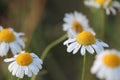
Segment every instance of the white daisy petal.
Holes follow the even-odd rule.
[[[20,78],[23,78],[24,74],[24,70],[23,67],[21,67]]]
[[[93,73],[93,74],[97,72],[97,71],[101,66],[101,62],[99,62],[95,61],[93,66],[95,66],[91,68],[91,73]]]
[[[22,32],[20,32],[18,33],[17,34],[18,37],[26,35]]]
[[[0,32],[3,28],[2,25],[1,27],[0,25]]]
[[[81,46],[82,45],[76,45],[74,51],[73,49],[73,54],[77,53]]]
[[[81,54],[84,55],[85,55],[85,46],[82,46],[81,49]]]
[[[86,46],[86,50],[90,53],[93,54],[94,53],[94,49],[90,46]]]
[[[14,65],[14,70],[12,72],[13,77],[16,73],[19,67],[18,65]]]
[[[99,47],[100,46],[98,46],[94,44],[92,45],[95,50],[98,55],[101,51]]]
[[[28,74],[25,74],[29,76],[27,77],[32,77],[32,72],[30,68],[28,67],[27,66],[28,70]]]
[[[75,42],[73,43],[72,43],[68,46],[67,51],[68,52],[72,52],[73,49],[74,51],[74,46],[78,43]]]
[[[16,65],[16,62],[12,62],[9,66],[8,69],[11,73],[12,72],[14,68],[14,65]]]
[[[115,14],[116,16],[116,10],[112,7],[110,7],[110,9],[114,16]]]
[[[109,15],[110,15],[110,9],[107,8],[106,10],[106,14]]]
[[[75,41],[75,39],[70,39],[66,40],[63,44],[66,45],[70,43]]]
[[[114,7],[120,10],[120,3],[118,1],[114,1],[113,4]]]
[[[39,58],[38,57],[35,53],[31,53],[30,55],[35,58]]]
[[[13,42],[15,43],[10,43],[10,47],[13,54],[16,55],[18,52],[22,51],[20,47],[17,43]]]
[[[98,42],[96,42],[96,45],[99,47],[100,51],[103,51],[104,49],[102,45]]]
[[[100,44],[104,47],[109,47],[109,45],[104,42],[101,41]]]
[[[16,42],[24,48],[25,48],[25,44],[23,40],[19,38],[17,38]]]
[[[34,59],[33,63],[40,69],[42,69],[42,65],[40,64],[42,64],[40,60],[41,59]],[[37,64],[36,65],[36,63],[37,63]]]
[[[20,65],[19,68],[16,73],[16,77],[19,77],[19,79],[21,74],[22,68]]]
[[[9,47],[8,43],[4,43],[4,42],[0,44],[0,56],[2,56],[2,57],[6,55],[9,49]]]
[[[29,68],[33,73],[33,74],[37,75],[37,71],[33,65],[32,64],[28,66]]]
[[[3,62],[11,62],[15,60],[15,58],[8,58],[3,60],[5,61]]]

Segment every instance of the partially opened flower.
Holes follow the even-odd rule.
[[[69,36],[69,38],[73,38],[77,36],[77,34],[81,33],[84,29],[85,30],[92,31],[93,33],[93,31],[89,26],[88,20],[85,15],[84,15],[81,13],[79,13],[75,11],[74,13],[66,13],[64,18],[64,22],[65,22],[63,25],[63,29],[65,32],[66,30]]]
[[[94,7],[99,8],[104,8],[106,10],[106,14],[108,14],[109,15],[111,11],[115,16],[116,12],[115,8],[119,10],[120,10],[120,3],[119,2],[115,0],[116,1],[112,0],[85,0],[85,5]]]
[[[77,53],[80,48],[81,55],[82,54],[83,56],[86,52],[86,50],[90,53],[92,54],[96,51],[98,53],[104,50],[104,47],[108,47],[109,46],[105,43],[97,39],[96,39],[95,35],[88,31],[85,31],[81,32],[81,33],[77,35],[77,37],[73,39],[69,39],[64,42],[64,45],[67,45],[67,52],[72,52],[73,50],[73,54]]]
[[[0,25],[0,56],[4,56],[7,55],[8,51],[11,51],[14,55],[21,51],[23,47],[24,49],[25,46],[24,42],[20,37],[21,35],[25,35],[23,33],[19,33],[15,32],[12,28],[5,28],[3,29]]]
[[[91,71],[93,74],[97,74],[95,75],[102,80],[104,79],[107,80],[120,80],[120,52],[116,50],[106,50],[102,52],[96,56],[96,59],[91,69]]]
[[[33,73],[35,75],[37,75],[39,71],[42,67],[42,62],[43,64],[42,60],[35,54],[33,53],[23,52],[25,51],[21,52],[21,53],[17,55],[12,58],[5,59],[4,61],[7,62],[12,62],[9,66],[8,68],[9,70],[12,74],[12,75],[17,77],[22,78],[25,76],[23,75],[27,75],[28,77],[32,77]]]

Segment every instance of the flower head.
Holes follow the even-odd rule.
[[[73,38],[77,36],[77,34],[81,33],[83,30],[92,31],[94,34],[93,30],[89,27],[88,20],[86,17],[87,16],[85,16],[81,13],[76,12],[72,13],[69,13],[65,14],[64,21],[65,23],[63,25],[63,29],[65,32],[66,30],[69,36],[69,38]]]
[[[64,45],[67,45],[67,52],[72,52],[73,50],[73,54],[77,53],[80,48],[82,50],[80,50],[82,55],[84,55],[86,51],[86,49],[89,53],[93,54],[96,50],[97,53],[99,53],[104,50],[104,47],[108,47],[109,46],[105,43],[97,39],[96,39],[95,35],[88,31],[84,31],[82,32],[76,36],[77,37],[73,39],[69,39],[64,42]]]
[[[96,59],[91,69],[91,71],[92,73],[97,75],[98,78],[108,80],[120,80],[120,52],[116,50],[107,50],[103,51],[99,54],[96,56]]]
[[[104,8],[106,10],[106,14],[108,14],[109,16],[110,12],[114,14],[115,16],[116,12],[115,8],[119,10],[120,10],[120,3],[118,1],[108,0],[87,0],[89,1],[85,1],[85,5],[94,7],[99,8]]]
[[[3,29],[0,25],[0,56],[4,56],[7,55],[7,54],[10,49],[12,53],[15,54],[16,54],[22,50],[22,48],[26,47],[25,46],[24,42],[20,37],[21,35],[25,35],[23,33],[19,33],[15,32],[12,28],[5,28]]]
[[[12,62],[9,66],[8,68],[9,70],[12,74],[12,75],[17,77],[22,78],[25,76],[23,75],[27,75],[28,77],[32,77],[32,74],[37,75],[39,71],[42,67],[42,63],[44,63],[42,61],[36,54],[23,51],[24,52],[19,53],[21,54],[16,55],[12,58],[5,59],[4,61],[7,62]]]

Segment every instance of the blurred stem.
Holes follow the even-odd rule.
[[[104,39],[105,27],[105,13],[103,8],[101,11],[101,39],[105,40]]]
[[[36,80],[36,76],[34,74],[31,79],[32,80]]]
[[[17,80],[20,80],[20,78],[17,78]]]
[[[47,54],[50,50],[50,49],[58,44],[67,38],[67,34],[64,35],[50,44],[46,47],[41,56],[41,59],[44,60],[47,55]],[[31,79],[31,80],[35,80],[36,78],[36,76],[34,74]]]
[[[45,57],[46,57],[48,52],[49,52],[51,48],[55,46],[67,38],[67,34],[64,35],[50,44],[46,47],[41,56],[41,58],[43,61]]]
[[[84,80],[85,68],[86,56],[86,54],[85,54],[83,59],[83,63],[82,72],[81,80]]]

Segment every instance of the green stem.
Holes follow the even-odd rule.
[[[64,35],[50,44],[46,47],[41,56],[41,59],[44,60],[47,55],[47,54],[50,50],[50,49],[58,44],[67,38],[68,35],[66,34]],[[31,80],[35,80],[36,76],[34,74],[31,79]]]
[[[105,27],[105,13],[103,9],[102,8],[101,19],[101,39],[105,40],[104,39]]]
[[[58,44],[67,38],[67,34],[64,35],[50,44],[46,47],[41,56],[41,59],[44,60],[44,59],[49,51],[50,51],[50,49]]]
[[[36,80],[36,76],[34,74],[31,79],[32,80]]]
[[[85,68],[86,57],[86,53],[84,56],[83,62],[82,73],[81,80],[84,80]]]
[[[20,80],[20,78],[17,78],[17,80]]]

